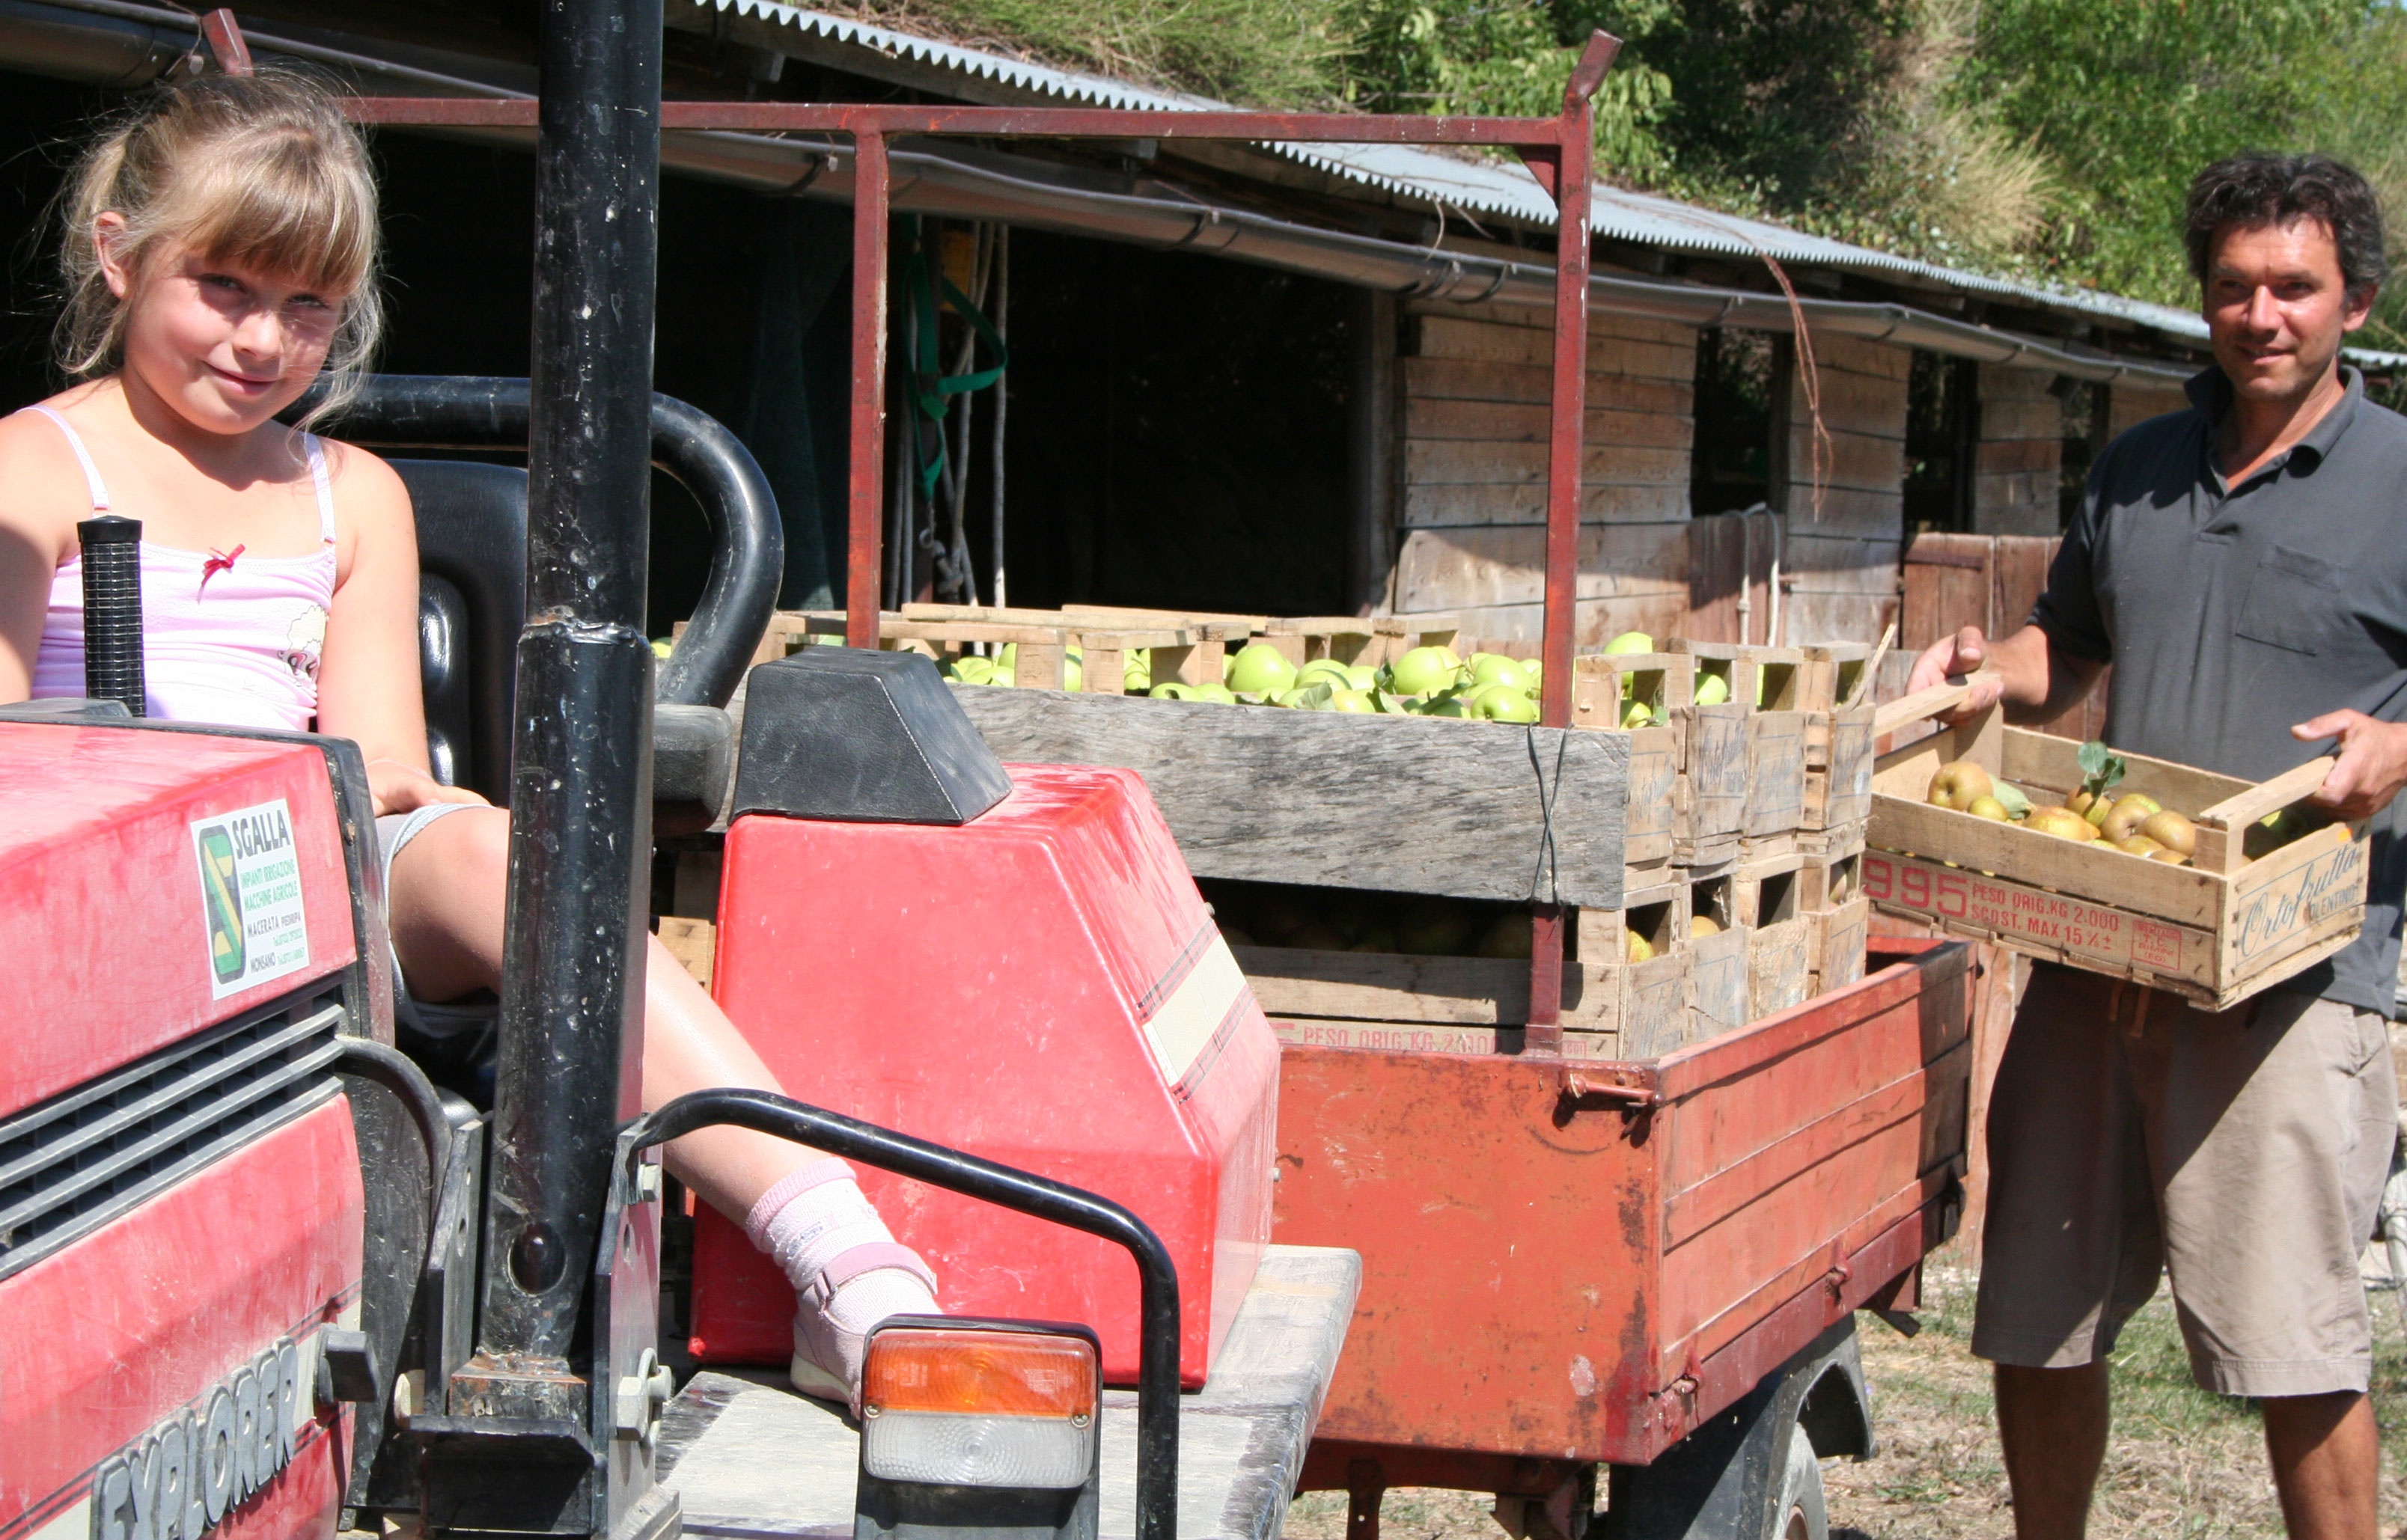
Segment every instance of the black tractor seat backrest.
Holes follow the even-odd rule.
[[[523,625],[528,477],[522,468],[473,462],[395,459],[389,462],[406,483],[415,508],[420,574],[420,648],[429,753],[434,774],[444,783],[469,787],[497,804],[507,802],[517,639]]]

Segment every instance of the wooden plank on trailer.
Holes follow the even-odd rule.
[[[1541,772],[1554,788],[1550,816],[1560,901],[1612,908],[1622,893],[1629,742],[1617,734],[1413,717],[1355,715],[1046,692],[956,687],[954,696],[1005,761],[1123,766],[1142,775],[1196,876],[1527,902],[1549,817],[1539,793]]]
[[[1305,1048],[1463,1055],[1517,1055],[1524,1051],[1526,1030],[1519,1027],[1476,1027],[1420,1022],[1272,1018],[1272,1030],[1283,1045]],[[1565,1027],[1562,1039],[1562,1056],[1572,1061],[1612,1061],[1623,1057],[1617,1034]]]
[[[1231,948],[1267,1015],[1486,1025],[1520,1025],[1528,1022],[1530,967],[1528,960],[1342,951],[1265,946],[1241,946]],[[1617,1029],[1617,988],[1608,965],[1572,962],[1563,968],[1562,1025],[1594,1033]]]

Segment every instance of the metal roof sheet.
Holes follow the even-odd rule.
[[[2196,313],[2095,290],[2036,285],[1936,264],[1599,182],[1592,200],[1591,227],[1597,235],[1674,250],[1909,277],[1959,292],[2099,317],[2146,327],[2187,343],[2203,342],[2207,327]],[[1093,73],[1064,69],[768,0],[698,0],[714,9],[780,22],[832,40],[1001,84],[1039,97],[1130,109],[1204,110],[1229,105],[1198,95],[1151,90]],[[1471,160],[1412,146],[1276,142],[1266,149],[1340,178],[1469,214],[1505,217],[1541,227],[1555,223],[1556,207],[1523,165],[1501,159]],[[2352,358],[2378,367],[2407,367],[2407,355],[2350,349]]]

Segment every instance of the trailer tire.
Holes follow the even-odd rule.
[[[1824,1484],[1819,1458],[1806,1431],[1801,1426],[1793,1429],[1789,1439],[1787,1469],[1779,1503],[1774,1511],[1778,1540],[1829,1540],[1830,1533]]]
[[[1613,1466],[1607,1505],[1600,1526],[1606,1540],[1827,1540],[1829,1527],[1820,1458],[1844,1455],[1869,1457],[1873,1451],[1871,1419],[1852,1316],[1835,1323],[1729,1409],[1705,1421],[1647,1466]]]

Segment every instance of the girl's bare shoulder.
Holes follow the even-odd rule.
[[[0,525],[31,541],[59,561],[75,546],[74,524],[93,513],[91,486],[74,449],[57,422],[29,408],[0,417]],[[69,408],[88,392],[80,387],[42,403],[56,409]]]

